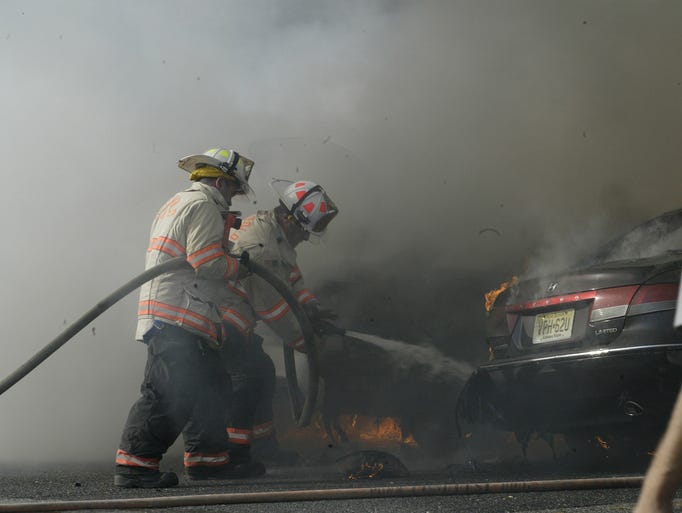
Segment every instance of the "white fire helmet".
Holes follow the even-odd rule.
[[[323,188],[313,182],[304,180],[296,181],[273,179],[270,182],[270,186],[278,195],[282,204],[289,212],[303,229],[314,235],[322,235],[333,218],[338,214],[339,210]]]
[[[253,195],[253,191],[248,182],[254,163],[253,161],[241,155],[234,150],[219,148],[213,148],[201,154],[195,154],[184,157],[179,160],[178,165],[180,168],[190,173],[190,179],[194,180],[204,177],[218,177],[222,174],[226,175],[236,180],[240,186],[240,193],[250,197]],[[220,173],[212,171],[212,169],[220,171]]]

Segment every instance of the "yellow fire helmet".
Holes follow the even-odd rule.
[[[190,155],[182,158],[178,161],[178,166],[182,169],[190,173],[190,180],[197,180],[204,177],[228,177],[238,182],[240,186],[240,193],[249,197],[253,196],[253,191],[248,182],[254,163],[253,161],[241,155],[234,150],[219,148],[213,148],[201,154]]]
[[[333,218],[338,214],[339,210],[323,188],[313,182],[304,180],[295,181],[272,179],[269,186],[278,194],[281,203],[290,213],[302,228],[312,234],[322,235]]]

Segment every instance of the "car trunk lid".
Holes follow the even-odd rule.
[[[667,257],[648,260],[615,262],[547,277],[523,280],[516,284],[509,292],[504,305],[496,304],[494,315],[501,316],[503,310],[511,344],[508,356],[552,350],[560,350],[563,345],[568,351],[578,346],[598,345],[609,342],[621,332],[626,316],[646,313],[653,308],[671,309],[677,290],[677,284],[673,282],[679,278],[679,263],[675,264],[676,270],[666,272],[667,263],[680,259]],[[656,276],[667,276],[660,281]]]

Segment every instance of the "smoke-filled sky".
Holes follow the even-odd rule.
[[[258,204],[234,202],[245,214],[274,205],[274,196],[266,185],[268,178],[309,178],[324,185],[341,210],[325,245],[300,248],[301,263],[312,285],[329,276],[340,279],[359,268],[377,273],[396,268],[411,279],[425,277],[431,269],[485,272],[494,287],[532,254],[552,255],[548,247],[581,248],[655,214],[680,207],[682,146],[682,2],[637,0],[333,1],[4,0],[0,6],[0,149],[7,186],[0,217],[5,244],[1,269],[3,333],[0,374],[7,375],[100,299],[142,270],[150,222],[162,202],[188,184],[187,175],[176,167],[177,158],[218,146],[234,148],[256,160],[253,178]],[[5,441],[0,462],[107,459],[113,455],[128,408],[137,395],[145,357],[144,347],[134,342],[135,294],[116,305],[0,399],[0,434]]]

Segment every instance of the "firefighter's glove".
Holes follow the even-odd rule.
[[[317,335],[340,334],[344,334],[345,330],[334,325],[331,321],[336,319],[339,317],[332,310],[320,308],[319,304],[316,301],[303,305],[306,313],[310,321],[314,331]]]
[[[249,253],[245,251],[237,258],[239,263],[239,267],[237,275],[237,280],[243,279],[249,276],[251,273],[248,266],[249,260]]]
[[[339,317],[336,313],[329,309],[325,309],[320,307],[316,301],[312,301],[304,305],[303,306],[305,312],[309,318],[312,324],[319,320],[335,320]]]

